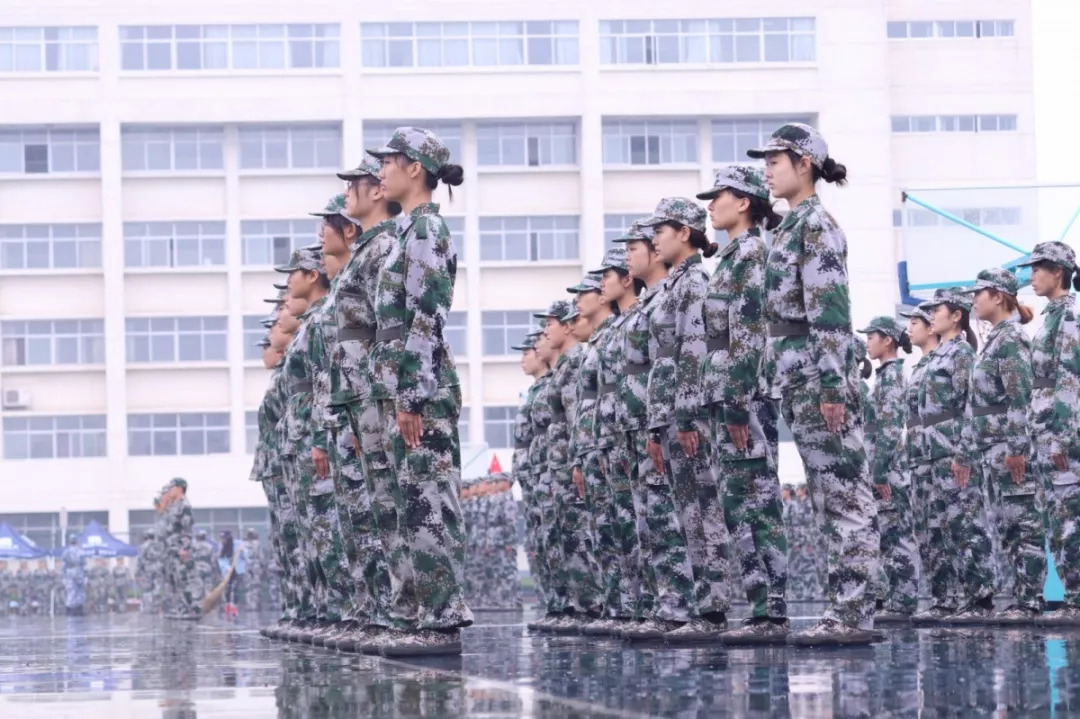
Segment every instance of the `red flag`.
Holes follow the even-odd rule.
[[[501,473],[502,471],[497,455],[493,454],[489,468],[489,474]]]

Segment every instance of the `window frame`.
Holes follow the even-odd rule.
[[[239,157],[239,173],[244,174],[282,174],[295,173],[322,174],[326,170],[339,171],[342,165],[343,136],[342,125],[333,123],[291,123],[266,124],[253,123],[239,125],[238,135]],[[268,163],[268,143],[271,147],[284,146],[285,164],[276,166],[276,158]],[[297,152],[305,144],[310,144],[312,165],[297,165]],[[249,165],[251,145],[257,135],[261,165]]]
[[[0,162],[7,152],[9,158],[20,157],[16,164],[19,169],[7,169],[0,165],[0,176],[13,176],[22,177],[48,175],[66,175],[87,176],[100,175],[100,130],[97,126],[91,127],[79,126],[61,127],[12,126],[0,130]],[[60,159],[70,160],[70,169],[56,167]],[[31,170],[27,168],[31,164],[35,167]]]
[[[4,416],[0,427],[4,442],[4,459],[12,461],[46,459],[71,459],[102,458],[108,456],[107,437],[107,414],[55,414],[49,415],[21,414]],[[48,456],[33,456],[45,446],[42,438],[47,435],[51,438]],[[13,451],[20,448],[15,434],[25,435],[25,453]],[[61,454],[61,436],[67,436],[67,454]],[[40,426],[47,420],[52,424],[48,429]],[[77,427],[65,427],[59,425],[76,423]]]
[[[209,23],[205,24],[144,25],[119,25],[120,72],[133,74],[150,73],[254,73],[259,74],[341,72],[341,23]],[[129,63],[138,50],[139,63]],[[298,57],[310,58],[311,64],[299,62]],[[308,30],[310,34],[293,34],[294,30]],[[316,57],[322,57],[324,64],[317,64]],[[307,55],[299,49],[307,44]],[[280,63],[272,62],[279,57]]]
[[[102,231],[100,223],[26,223],[22,224],[0,224],[0,272],[11,273],[53,271],[100,272],[102,268]],[[69,245],[75,261],[72,265],[57,265],[59,251]],[[48,255],[47,264],[38,264],[31,266],[34,259],[41,260],[43,253]],[[21,267],[8,260],[21,259]]]
[[[484,265],[516,265],[526,263],[569,263],[580,264],[581,242],[580,217],[575,215],[537,215],[509,216],[480,216],[479,224],[480,262]],[[528,256],[523,258],[507,257],[507,249],[512,245],[514,234],[524,234]],[[485,257],[486,242],[495,237],[500,237],[501,258]],[[564,250],[572,244],[573,250],[565,256],[558,256],[560,248]],[[513,225],[524,224],[520,228]],[[543,246],[546,241],[550,246]]]
[[[88,75],[100,72],[100,56],[98,30],[97,26],[74,25],[70,26],[0,26],[0,77],[7,75],[48,73],[57,74]],[[36,46],[36,67],[17,67],[20,59],[30,59]],[[87,67],[72,67],[83,63],[76,61],[85,59]],[[5,69],[5,58],[10,59],[10,67]],[[88,37],[76,37],[83,33]],[[86,55],[78,53],[78,49]]]
[[[541,310],[481,310],[481,353],[484,359],[512,357],[519,353],[509,348],[535,328],[535,320],[532,315]],[[489,332],[498,330],[502,333],[501,342],[503,351],[497,353],[489,352],[488,346]],[[496,314],[500,315],[499,320],[500,324],[496,325],[492,322]],[[512,315],[514,322],[507,322]],[[518,322],[519,317],[522,321]]]
[[[46,367],[103,367],[105,363],[105,339],[104,320],[97,318],[78,318],[72,319],[17,320],[11,319],[0,321],[0,365],[7,371],[20,368],[35,369]],[[64,342],[73,343],[77,359],[73,361],[65,361],[60,357],[61,347]],[[39,348],[47,347],[49,359],[45,361],[32,361],[31,342]],[[8,358],[12,353],[21,355],[23,361],[8,362]],[[68,323],[75,323],[75,330],[62,329]],[[10,351],[8,347],[18,347],[21,340],[21,350]]]
[[[196,316],[125,316],[125,364],[130,368],[183,364],[222,364],[228,362],[228,338],[229,332],[227,315],[200,315]],[[182,347],[191,348],[183,341],[190,340],[194,335],[199,338],[199,359],[182,359]],[[208,346],[208,338],[217,339],[220,344],[220,355],[207,356],[213,345]],[[171,359],[156,359],[158,352],[165,347],[167,342],[171,349]],[[198,331],[183,327],[196,321],[200,324]],[[207,321],[213,321],[214,326],[220,324],[220,329],[213,327],[207,330]],[[171,323],[171,327],[165,328],[164,323]],[[139,359],[144,354],[147,359]]]
[[[605,118],[602,123],[602,160],[604,169],[646,168],[655,167],[697,167],[701,161],[698,120],[659,119]],[[679,143],[688,142],[683,149],[692,148],[692,152],[678,154],[692,155],[691,159],[673,159]],[[611,152],[618,144],[619,159],[612,159]],[[643,153],[646,162],[634,162],[634,157]],[[656,162],[649,161],[655,155]],[[665,151],[669,158],[665,160]]]
[[[132,457],[191,456],[206,456],[232,453],[229,411],[181,411],[177,412],[128,412],[127,420],[128,455]],[[204,452],[184,452],[186,431],[189,441],[200,432]],[[162,446],[168,445],[165,437],[172,435],[174,451],[157,451],[157,434],[162,436]],[[218,442],[223,437],[223,449],[209,452],[211,432],[215,432]],[[144,450],[144,446],[135,437],[143,435],[149,437],[148,452]],[[201,424],[194,424],[198,418]],[[148,418],[144,423],[143,418]]]
[[[419,68],[426,72],[435,71],[489,70],[496,68],[519,70],[530,68],[553,70],[580,67],[580,23],[576,20],[493,20],[487,21],[375,22],[362,22],[360,29],[361,66],[364,72],[382,72]],[[540,55],[551,60],[545,62]]]
[[[482,171],[505,169],[575,168],[579,166],[579,139],[577,122],[573,120],[481,122],[476,125],[477,165]],[[519,145],[521,162],[515,162],[513,156],[507,161],[508,150]],[[557,162],[553,159],[558,155],[565,155],[568,147],[572,157],[570,162]],[[545,150],[549,161],[544,161]],[[487,161],[496,157],[496,162]],[[536,146],[534,163],[534,141]]]
[[[204,271],[224,271],[226,267],[227,237],[226,222],[221,220],[123,222],[125,272],[137,271],[176,271],[181,272]],[[154,262],[154,247],[162,244],[167,244],[168,263]],[[191,252],[192,246],[200,261],[194,264],[182,262],[184,254]],[[130,262],[136,247],[138,251],[139,263]],[[207,262],[207,258],[221,260]]]
[[[171,126],[129,125],[121,128],[121,170],[123,175],[146,175],[179,173],[224,175],[224,127],[211,125]],[[168,167],[151,167],[149,146],[154,145],[160,146],[168,144]],[[197,167],[178,167],[178,147],[190,143],[194,145]],[[136,148],[141,154],[141,167],[128,166],[134,163]],[[194,132],[194,139],[183,137]]]

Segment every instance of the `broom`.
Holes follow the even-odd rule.
[[[234,572],[239,552],[234,552],[231,566],[221,582],[202,599],[201,606],[202,613],[204,616],[211,612],[217,605],[223,596],[228,583]]]

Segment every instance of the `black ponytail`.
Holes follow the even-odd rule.
[[[689,230],[690,238],[690,245],[702,252],[703,256],[707,258],[714,256],[719,249],[718,244],[709,240],[707,236],[702,232],[676,221],[668,221],[661,224],[669,226],[675,230],[680,231],[685,227]]]
[[[867,380],[873,375],[873,367],[869,359],[863,357],[860,362],[860,374],[862,379]]]
[[[1067,271],[1071,276],[1071,282],[1067,281],[1063,281],[1064,289],[1068,289],[1070,284],[1073,289],[1080,292],[1080,273],[1076,273],[1072,271]]]
[[[814,168],[814,181],[823,180],[828,183],[835,184],[840,187],[846,186],[847,182],[847,173],[846,166],[836,162],[832,157],[826,157],[822,164],[821,170]]]
[[[436,174],[426,170],[426,185],[429,189],[434,190],[438,187],[438,182],[441,181],[448,186],[449,199],[453,200],[452,186],[458,186],[462,184],[464,179],[464,172],[462,166],[455,164],[446,164],[441,167]]]
[[[783,217],[774,210],[772,202],[767,198],[751,195],[743,191],[732,188],[726,188],[738,199],[746,199],[750,202],[749,213],[752,224],[762,226],[768,231],[774,230],[782,221]]]
[[[911,341],[907,331],[902,331],[900,337],[898,344],[899,348],[903,350],[905,353],[910,354],[913,349]]]
[[[976,336],[970,325],[970,315],[969,311],[957,305],[950,303],[945,303],[951,313],[958,312],[962,315],[958,326],[965,335],[966,340],[973,349],[978,349],[978,345]]]

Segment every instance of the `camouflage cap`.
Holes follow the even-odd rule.
[[[518,351],[530,350],[535,348],[536,340],[539,335],[538,334],[530,333],[519,343],[511,346],[511,349]]]
[[[857,331],[866,335],[872,332],[878,332],[893,339],[895,342],[899,343],[901,336],[905,329],[894,317],[888,316],[878,316],[873,318],[865,328]]]
[[[748,165],[729,165],[716,171],[713,188],[695,196],[700,200],[711,200],[718,196],[723,189],[734,189],[752,196],[767,200],[769,196],[769,191],[766,185],[764,174],[759,168]]]
[[[606,251],[602,260],[600,269],[592,271],[601,275],[608,269],[614,269],[628,271],[627,256],[625,248],[621,247],[612,247]]]
[[[969,295],[984,289],[990,289],[1014,296],[1019,292],[1019,282],[1014,273],[1001,268],[991,268],[979,272],[974,286],[962,290]]]
[[[285,299],[283,295],[273,298],[265,298],[262,300],[266,303],[272,304],[276,306],[284,303]]]
[[[748,150],[747,155],[752,158],[759,159],[764,158],[767,153],[791,150],[801,156],[808,157],[814,166],[821,169],[829,152],[827,143],[818,130],[808,125],[801,123],[788,123],[775,130],[764,147]]]
[[[547,311],[533,314],[534,318],[545,320],[551,318],[558,319],[561,323],[570,309],[571,303],[567,300],[556,300],[551,303]]]
[[[676,222],[704,233],[707,214],[705,210],[691,199],[678,197],[669,197],[661,200],[656,207],[653,215],[637,222],[643,226],[654,227],[666,222]]]
[[[575,304],[570,306],[571,307],[567,314],[561,319],[564,324],[568,324],[574,321],[581,316],[578,306]]]
[[[931,323],[930,311],[933,309],[934,305],[929,302],[921,302],[915,309],[907,311],[903,311],[898,314],[902,317],[909,318],[916,317],[929,324]]]
[[[595,291],[596,292],[601,291],[601,273],[595,272],[590,272],[584,276],[581,282],[574,286],[566,288],[569,293],[576,294]]]
[[[308,213],[309,215],[317,217],[326,217],[332,215],[338,214],[344,210],[345,206],[345,194],[341,193],[333,196],[328,200],[325,206],[322,210]]]
[[[270,343],[269,337],[264,337],[253,345],[261,348],[267,348],[271,346],[271,341]]]
[[[1038,243],[1026,261],[1018,264],[1018,267],[1028,267],[1040,262],[1049,262],[1073,271],[1077,268],[1075,251],[1065,243],[1057,241]]]
[[[965,293],[965,289],[961,287],[954,287],[936,290],[933,298],[919,306],[927,305],[931,309],[943,304],[948,304],[956,306],[969,313],[972,308],[972,299],[970,295]]]
[[[304,247],[293,252],[289,262],[284,266],[274,268],[277,272],[290,273],[298,270],[324,272],[323,259],[321,249],[318,245]]]
[[[434,134],[430,131],[422,128],[410,127],[399,127],[394,132],[392,136],[385,146],[368,150],[369,154],[379,159],[394,154],[403,154],[411,160],[420,163],[425,169],[434,174],[438,173],[450,160],[450,152],[446,145]]]
[[[169,488],[178,487],[186,492],[188,485],[185,479],[177,477],[170,480],[167,486]]]
[[[271,286],[283,293],[288,289],[288,285],[286,284],[278,284],[276,283]]]
[[[381,166],[378,160],[369,154],[365,154],[361,163],[355,168],[338,172],[337,177],[345,181],[349,181],[366,176],[370,176],[378,179],[381,171]]]
[[[645,227],[640,224],[640,221],[635,221],[623,234],[613,240],[614,243],[626,243],[634,241],[651,241],[655,233],[654,227]]]

